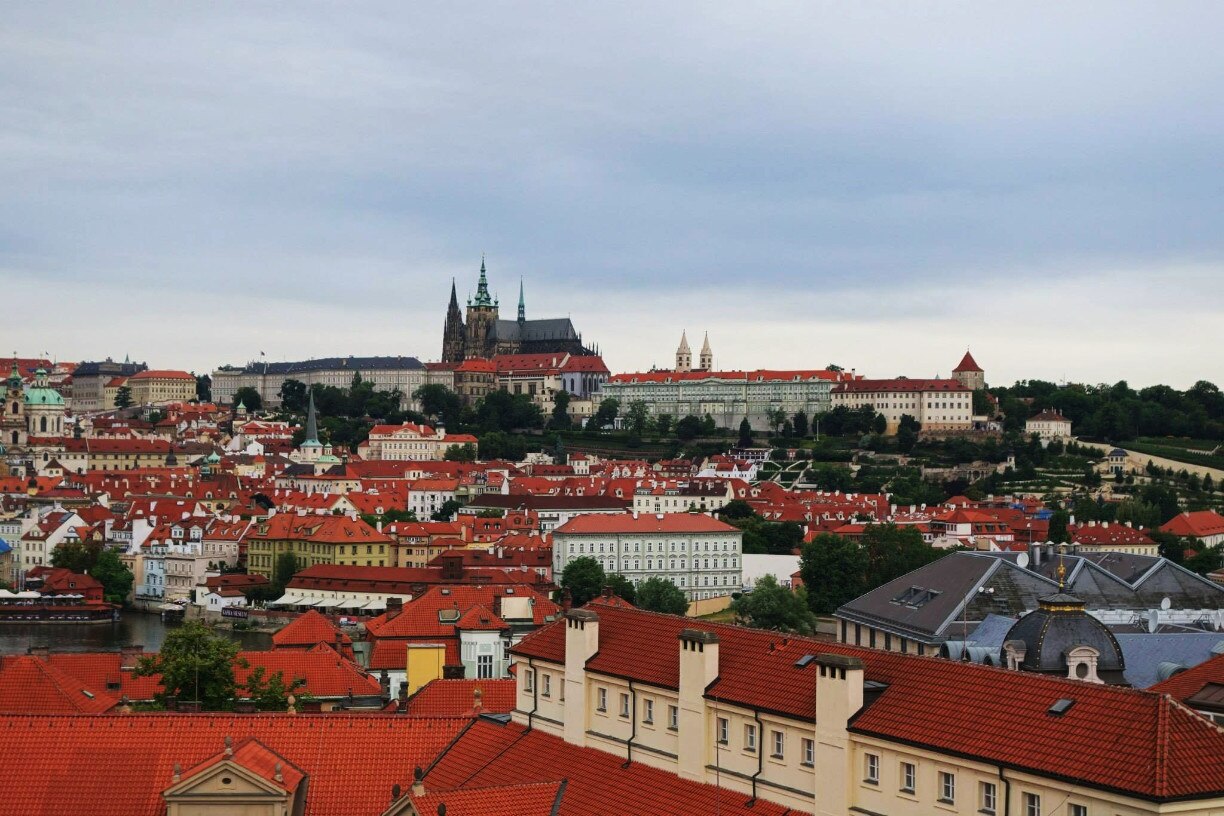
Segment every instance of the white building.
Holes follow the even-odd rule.
[[[1025,435],[1037,435],[1041,440],[1067,439],[1071,438],[1071,420],[1062,415],[1060,411],[1053,409],[1047,409],[1036,415],[1027,419],[1025,425]]]
[[[368,440],[359,445],[358,454],[366,460],[421,461],[441,461],[450,447],[470,444],[475,445],[479,442],[475,436],[467,434],[447,434],[444,429],[407,422],[401,425],[376,425],[371,429]]]
[[[722,372],[696,370],[692,371],[661,371],[613,375],[602,387],[600,398],[616,398],[623,413],[631,402],[640,401],[645,403],[651,416],[666,414],[677,420],[689,415],[701,417],[709,414],[720,428],[737,428],[746,417],[753,430],[764,431],[770,429],[770,413],[780,410],[789,418],[800,411],[810,417],[830,409],[830,391],[836,383],[852,380],[853,374],[827,370],[798,370],[780,371],[766,370]]]
[[[895,433],[902,417],[908,415],[917,420],[924,430],[967,430],[973,427],[973,392],[959,381],[951,379],[914,379],[901,377],[893,379],[858,379],[839,383],[831,390],[832,407],[843,406],[851,410],[870,405],[887,420],[887,433]]]
[[[599,562],[607,573],[621,574],[635,584],[656,577],[671,581],[691,600],[727,595],[739,591],[742,583],[742,532],[736,528],[708,516],[694,513],[660,514],[633,513],[614,515],[582,515],[571,519],[553,532],[553,574],[559,576],[572,558],[589,557]]]
[[[428,381],[424,365],[416,357],[354,357],[350,356],[293,362],[252,362],[244,367],[224,366],[212,372],[212,395],[215,402],[226,405],[231,404],[237,390],[246,387],[254,388],[260,395],[264,406],[276,407],[281,404],[280,389],[286,380],[298,380],[308,387],[317,384],[346,389],[351,386],[355,374],[360,374],[362,381],[372,382],[376,390],[387,391],[398,390],[402,393],[401,408],[418,411],[419,407],[411,395]]]

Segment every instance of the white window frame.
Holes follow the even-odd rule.
[[[725,745],[729,743],[729,718],[718,717],[716,721],[716,740],[718,744]]]
[[[900,791],[912,794],[916,792],[916,764],[911,762],[902,761],[900,764]]]
[[[864,756],[864,782],[871,784],[879,784],[880,758],[878,754],[866,753]]]
[[[939,771],[940,792],[939,801],[946,804],[954,804],[956,795],[956,779],[954,773],[947,771]]]

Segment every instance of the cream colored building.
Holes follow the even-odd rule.
[[[597,601],[530,636],[514,648],[517,698],[514,721],[581,745],[695,780],[820,816],[929,816],[933,814],[1007,816],[1132,816],[1175,813],[1216,816],[1224,806],[1219,778],[1205,773],[1172,794],[1144,768],[1167,761],[1221,763],[1224,733],[1161,695],[966,664],[835,645],[817,640],[642,612]],[[1178,729],[1202,741],[1192,757],[1173,758],[1183,749],[1168,729]]]
[[[447,434],[444,429],[410,423],[399,425],[376,425],[371,429],[368,439],[359,446],[358,453],[365,460],[417,461],[438,461],[444,459],[446,452],[453,446],[476,445],[478,440],[475,436],[467,434]]]
[[[1025,425],[1025,436],[1037,435],[1041,440],[1066,439],[1071,438],[1071,420],[1062,415],[1060,411],[1053,409],[1047,409],[1037,415],[1027,419]]]
[[[355,373],[360,375],[362,380],[371,382],[376,390],[386,391],[399,390],[402,395],[401,408],[408,410],[420,410],[412,395],[419,387],[435,380],[428,379],[424,365],[415,357],[354,357],[350,356],[293,362],[252,362],[244,367],[224,366],[212,372],[212,395],[215,402],[226,405],[232,404],[236,392],[243,387],[253,388],[260,394],[264,407],[278,407],[281,403],[280,390],[286,380],[297,380],[309,387],[316,384],[346,389],[351,387]]]
[[[860,379],[838,383],[832,390],[831,399],[833,409],[841,406],[851,410],[869,406],[886,418],[888,434],[895,433],[904,415],[913,416],[921,425],[923,430],[967,430],[973,427],[973,392],[959,381],[950,379],[911,379],[903,377],[884,380]]]
[[[196,381],[195,376],[185,371],[163,370],[145,370],[132,375],[125,381],[131,393],[134,405],[154,405],[172,402],[184,402],[196,399]]]

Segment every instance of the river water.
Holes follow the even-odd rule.
[[[120,621],[111,623],[87,624],[0,624],[0,654],[24,654],[31,646],[47,646],[53,651],[115,651],[121,647],[139,645],[150,652],[159,650],[168,632],[178,624],[166,624],[158,615],[126,611]],[[237,640],[244,650],[267,650],[271,644],[271,635],[265,632],[235,632],[223,626],[214,631]]]

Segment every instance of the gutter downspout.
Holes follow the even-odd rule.
[[[631,699],[631,734],[627,743],[627,752],[626,761],[622,764],[621,768],[628,768],[632,762],[632,753],[633,743],[636,738],[637,732],[636,699],[636,691],[633,684],[633,680],[629,679],[629,691]]]
[[[759,716],[759,710],[753,708],[753,714],[757,732],[757,742],[758,770],[751,776],[752,788],[752,796],[748,803],[749,807],[757,801],[757,782],[758,778],[763,772],[764,748],[765,748],[763,728],[763,724]]]
[[[539,689],[537,673],[532,663],[532,659],[528,657],[528,670],[532,672],[533,708],[528,714],[528,725],[525,733],[530,733],[533,729],[533,718],[538,709],[538,699]]]
[[[1010,816],[1010,781],[1005,775],[1003,766],[998,766],[999,778],[1004,786],[1004,807],[1003,812],[1004,816]]]

